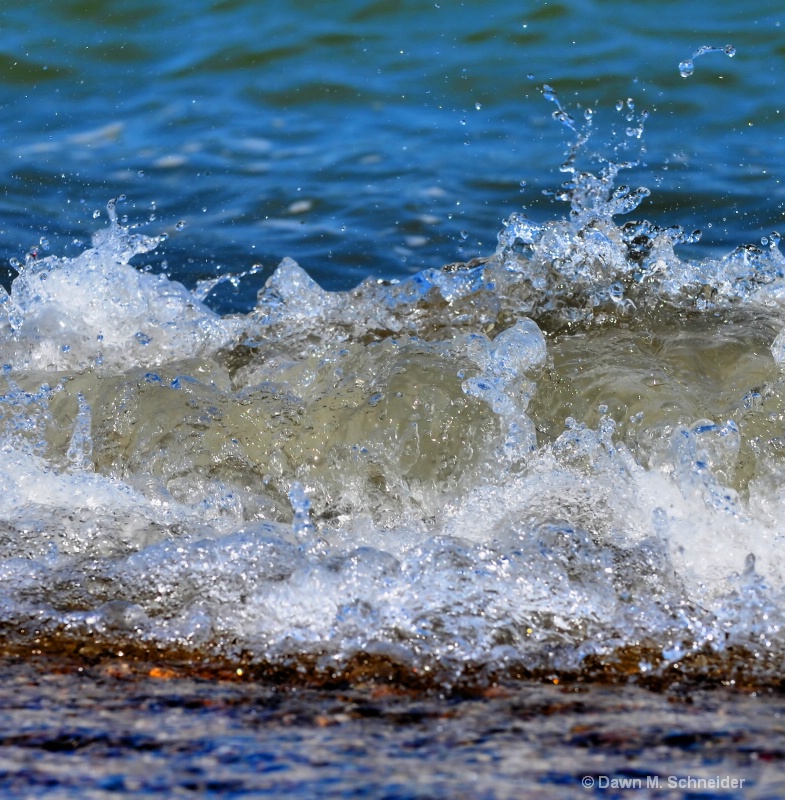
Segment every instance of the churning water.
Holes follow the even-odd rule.
[[[349,149],[344,165],[325,161],[322,184],[282,189],[280,163],[320,160],[307,146],[281,151],[273,139],[236,135],[234,117],[212,143],[185,142],[168,128],[205,125],[201,112],[184,111],[187,80],[214,87],[224,68],[241,72],[297,56],[291,41],[281,53],[226,49],[189,67],[179,40],[166,64],[177,91],[152,114],[179,149],[154,150],[141,132],[132,165],[101,173],[128,121],[82,134],[61,131],[50,141],[7,145],[21,162],[41,157],[51,200],[99,180],[103,189],[144,189],[147,170],[164,206],[213,215],[214,242],[238,268],[216,263],[200,245],[187,260],[189,230],[167,238],[157,218],[120,196],[93,220],[84,201],[43,225],[37,245],[13,260],[0,303],[0,623],[5,656],[60,655],[71,663],[155,663],[154,676],[173,678],[185,663],[213,673],[323,686],[391,683],[398,691],[480,692],[508,734],[518,724],[491,694],[498,683],[528,679],[670,686],[685,681],[768,690],[780,687],[785,646],[785,260],[770,226],[754,245],[734,243],[739,219],[713,239],[695,228],[689,196],[708,197],[707,216],[734,178],[722,166],[669,204],[656,198],[670,167],[690,179],[686,158],[654,156],[663,172],[649,168],[648,131],[659,123],[633,96],[610,104],[568,100],[555,79],[526,81],[547,121],[551,154],[567,139],[560,177],[550,173],[549,215],[537,199],[478,236],[468,225],[486,201],[450,201],[443,226],[422,208],[428,199],[447,208],[446,191],[417,177],[431,137],[398,111],[390,119],[427,148],[384,169],[366,143]],[[394,208],[393,174],[408,174],[392,228],[379,223],[374,265],[348,253],[342,266],[309,270],[285,256],[274,270],[254,261],[246,222],[297,257],[321,248],[339,262],[349,243],[335,186],[348,179],[355,230],[371,231],[380,207]],[[345,65],[331,84],[296,80],[283,96],[240,94],[279,113],[270,131],[299,123],[294,139],[308,138],[297,93],[318,108],[352,84]],[[733,45],[691,43],[667,68],[674,81],[699,81],[701,71],[738,69]],[[264,209],[247,200],[230,235],[222,225],[234,212],[209,194],[232,174],[213,175],[241,154],[237,181],[269,187]],[[399,15],[392,8],[371,6],[350,12],[371,40]],[[503,158],[487,181],[487,198],[521,188]],[[6,66],[22,85],[45,81],[48,68],[32,59]],[[321,694],[309,703],[308,723],[328,726],[360,702],[342,697],[333,716],[313,715]],[[730,206],[738,219],[749,213],[750,160]],[[137,779],[129,767],[119,779],[107,771],[97,792],[126,791]],[[72,241],[50,255],[71,225],[92,228],[92,246]],[[123,40],[98,6],[86,5],[87,20]],[[378,84],[363,101],[376,113],[392,89]],[[250,701],[225,686],[213,689],[227,706]],[[524,48],[529,24],[550,19],[533,13],[510,43]],[[500,23],[475,41],[484,50],[506,29]],[[433,154],[453,194],[462,180]],[[358,60],[366,38],[339,40]],[[475,87],[474,115],[494,103]],[[332,49],[339,33],[320,31],[316,42]],[[521,705],[556,703],[544,689]],[[783,148],[769,120],[770,158]],[[34,227],[16,211],[8,231]],[[71,160],[69,178],[52,170],[57,159]],[[422,120],[442,119],[436,97]],[[417,719],[441,720],[438,702]],[[491,780],[481,796],[508,795]],[[460,146],[470,151],[478,140],[460,132]],[[29,186],[33,176],[23,168],[12,179]],[[214,791],[252,791],[223,781]],[[531,181],[544,184],[542,168],[533,163]],[[199,188],[171,180],[178,169]],[[21,189],[31,208],[42,194]],[[759,218],[780,218],[773,202]],[[561,8],[550,24],[575,18]],[[490,140],[506,121],[496,113]],[[378,63],[393,76],[389,52]],[[322,153],[338,146],[331,131]],[[607,711],[599,689],[591,702]],[[442,796],[460,796],[447,781]],[[113,49],[110,72],[123,60]],[[456,134],[470,115],[461,109]]]
[[[471,672],[577,672],[624,663],[624,672],[739,670],[764,682],[777,681],[784,650],[781,537],[785,264],[774,233],[762,247],[741,247],[720,258],[688,259],[674,249],[699,234],[625,219],[650,192],[620,184],[622,164],[609,162],[594,173],[577,169],[591,136],[590,114],[562,168],[568,179],[558,194],[572,205],[565,218],[540,224],[519,213],[506,220],[493,255],[391,281],[368,279],[350,291],[324,291],[292,259],[284,259],[264,285],[251,312],[218,316],[202,302],[217,281],[188,290],[182,284],[128,263],[162,243],[118,222],[115,202],[109,204],[109,223],[76,258],[29,256],[2,300],[3,626],[9,646],[56,640],[69,648],[191,652],[251,664],[305,663],[339,673],[353,658],[369,655],[452,682]],[[566,111],[548,86],[562,122]]]

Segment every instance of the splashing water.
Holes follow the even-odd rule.
[[[556,111],[553,112],[553,118],[571,130],[575,131],[575,121],[564,109],[554,89],[550,86],[546,84],[542,87],[543,97],[556,105]]]
[[[650,190],[616,184],[635,160],[603,160],[598,174],[578,168],[592,134],[592,114],[579,132],[550,86],[542,91],[575,139],[561,168],[567,179],[555,196],[571,207],[566,218],[538,224],[519,212],[506,220],[493,255],[393,282],[365,281],[348,292],[326,292],[289,258],[280,263],[249,314],[220,317],[203,304],[216,281],[193,290],[128,264],[161,243],[121,225],[111,204],[110,223],[77,258],[30,258],[2,300],[0,403],[1,486],[0,585],[5,649],[48,645],[82,652],[163,650],[261,665],[339,672],[361,656],[450,683],[469,673],[535,672],[704,674],[721,668],[773,680],[785,651],[781,507],[785,494],[782,456],[785,344],[785,267],[777,234],[720,258],[683,260],[676,249],[700,235],[642,220],[614,221],[638,209]],[[614,155],[639,141],[645,117],[629,100],[623,107],[636,131]]]
[[[680,75],[685,78],[690,77],[694,72],[694,61],[695,59],[708,53],[723,53],[732,59],[736,54],[736,50],[732,45],[728,44],[723,47],[705,45],[700,47],[693,53],[691,58],[679,63],[679,69]]]

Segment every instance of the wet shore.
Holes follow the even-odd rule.
[[[251,679],[243,673],[113,659],[96,661],[43,657],[27,659],[5,657],[0,663],[0,787],[4,797],[106,798],[148,796],[273,797],[291,794],[300,797],[442,797],[446,798],[625,797],[777,797],[785,791],[781,765],[785,757],[785,695],[770,688],[760,691],[673,682],[667,690],[654,691],[633,685],[508,681],[480,689],[448,692],[407,688],[393,681],[367,679],[328,688]]]

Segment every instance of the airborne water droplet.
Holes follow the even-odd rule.
[[[705,45],[698,48],[692,55],[691,59],[680,62],[679,67],[679,71],[682,77],[688,77],[694,73],[694,59],[709,53],[722,53],[730,57],[734,57],[736,53],[734,46],[729,44],[721,47]]]

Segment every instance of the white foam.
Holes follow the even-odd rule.
[[[200,302],[180,283],[136,268],[128,264],[131,258],[149,251],[161,243],[159,238],[132,234],[112,219],[110,227],[96,234],[91,248],[72,259],[51,256],[37,260],[29,259],[13,283],[10,296],[4,296],[4,349],[8,355],[4,363],[27,369],[59,370],[97,366],[117,370],[137,365],[152,365],[211,352],[232,342],[239,332],[234,319],[221,319]]]

